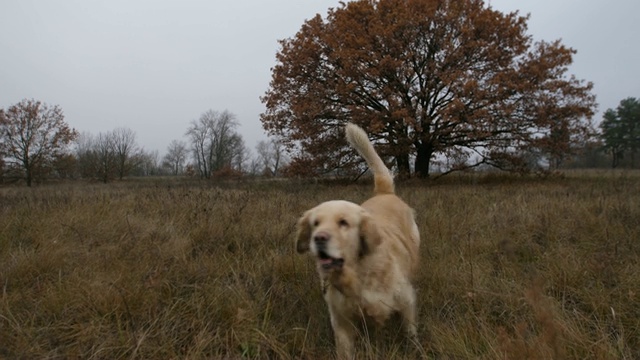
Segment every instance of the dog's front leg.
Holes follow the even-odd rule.
[[[408,336],[413,340],[417,338],[416,315],[416,296],[414,288],[411,286],[407,286],[407,288],[404,292],[405,294],[405,298],[401,303],[401,307],[400,311],[403,317],[404,322],[406,331]]]
[[[355,271],[347,266],[341,266],[332,270],[328,278],[329,283],[335,288],[333,295],[328,296],[335,296],[332,301],[327,300],[330,309],[331,321],[336,346],[337,358],[341,360],[346,359],[353,359],[355,355],[355,350],[356,330],[352,321],[351,317],[353,309],[350,304],[358,304],[362,286]]]
[[[339,315],[332,312],[331,317],[332,328],[333,328],[337,357],[340,360],[349,360],[354,358],[355,352],[355,343],[356,333],[353,324],[347,319]]]

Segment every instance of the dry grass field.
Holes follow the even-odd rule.
[[[369,183],[348,184],[281,182],[210,183],[161,179],[108,184],[61,184],[30,188],[0,187],[0,358],[81,359],[206,359],[229,358],[320,359],[333,357],[333,340],[327,312],[312,260],[294,252],[293,235],[297,218],[305,210],[324,200],[340,198],[360,202],[368,197],[373,189]],[[420,345],[405,340],[398,320],[381,329],[363,328],[358,347],[359,358],[383,359],[424,357],[430,359],[639,359],[640,351],[640,174],[631,172],[570,173],[546,179],[464,175],[426,184],[398,183],[399,193],[417,210],[422,239],[421,266],[417,279]]]

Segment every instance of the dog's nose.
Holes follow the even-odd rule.
[[[329,241],[330,236],[328,233],[324,232],[320,232],[314,235],[314,241],[319,244],[323,244]]]

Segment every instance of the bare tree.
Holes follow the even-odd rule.
[[[93,149],[96,163],[95,164],[95,176],[105,183],[114,178],[117,173],[117,168],[118,164],[113,140],[112,133],[99,133],[95,139],[93,146]]]
[[[254,156],[249,160],[247,165],[248,167],[246,171],[247,173],[255,176],[261,174],[262,166],[262,164],[258,157]]]
[[[122,180],[124,176],[128,175],[131,170],[135,165],[135,160],[139,157],[134,156],[137,151],[139,151],[136,141],[136,136],[135,132],[127,128],[116,128],[111,134],[111,135],[116,162],[117,171],[119,179]]]
[[[198,121],[192,121],[190,126],[188,129],[186,134],[191,140],[192,153],[195,167],[200,176],[206,178],[210,178],[211,174],[210,165],[210,153],[211,123],[210,125],[211,119],[205,114],[201,115]]]
[[[204,178],[211,178],[213,173],[226,167],[233,168],[234,160],[244,148],[244,143],[240,134],[236,132],[236,128],[239,124],[235,119],[235,115],[227,111],[221,113],[210,110],[201,115],[198,121],[193,121],[185,134],[191,139],[191,147],[194,163],[200,176]]]
[[[50,106],[39,101],[25,99],[5,110],[0,110],[0,155],[4,156],[8,168],[14,171],[18,177],[24,179],[29,187],[35,179],[42,178],[51,170],[56,159],[68,153],[68,146],[77,136],[77,132],[66,124],[62,110],[58,105]]]
[[[82,178],[94,178],[106,183],[115,178],[119,175],[118,166],[118,161],[113,132],[100,133],[96,136],[85,132],[77,138],[75,151],[78,163],[78,170]]]
[[[96,158],[94,150],[94,144],[95,140],[93,134],[86,132],[82,132],[77,138],[75,142],[75,156],[77,160],[77,171],[80,177],[85,178],[89,178],[94,176],[96,172],[95,170],[96,164]]]
[[[163,172],[159,164],[159,152],[155,150],[148,152],[143,150],[139,150],[133,157],[131,163],[135,164],[131,170],[131,174],[135,176],[152,176],[159,175]]]
[[[244,146],[242,138],[234,129],[239,125],[235,118],[234,114],[225,111],[214,117],[212,129],[212,145],[211,149],[212,159],[212,170],[214,171],[222,169],[226,166],[231,167],[232,162],[238,151],[241,151]]]
[[[234,170],[240,172],[244,172],[250,154],[249,150],[245,147],[244,139],[240,135],[236,133],[230,138],[227,146],[230,158],[228,165],[222,165],[229,167]]]
[[[280,140],[269,139],[268,141],[260,141],[256,146],[256,148],[258,159],[262,166],[262,173],[271,176],[279,176],[279,170],[282,166],[286,165],[287,159],[284,146]]]
[[[173,140],[169,145],[167,151],[168,151],[163,160],[163,166],[170,169],[171,174],[178,175],[182,173],[184,165],[187,159],[188,153],[187,147],[185,142],[177,140]]]

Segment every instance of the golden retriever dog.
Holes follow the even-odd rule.
[[[365,160],[374,174],[374,196],[360,205],[342,200],[327,201],[305,212],[297,224],[296,248],[299,253],[309,252],[314,258],[323,287],[324,297],[329,309],[338,358],[345,359],[354,357],[357,324],[363,318],[381,325],[394,313],[400,313],[409,336],[416,338],[416,297],[412,282],[412,275],[417,265],[420,239],[418,228],[414,219],[414,211],[395,194],[393,177],[377,153],[364,130],[353,124],[347,124],[345,130],[347,140]]]

